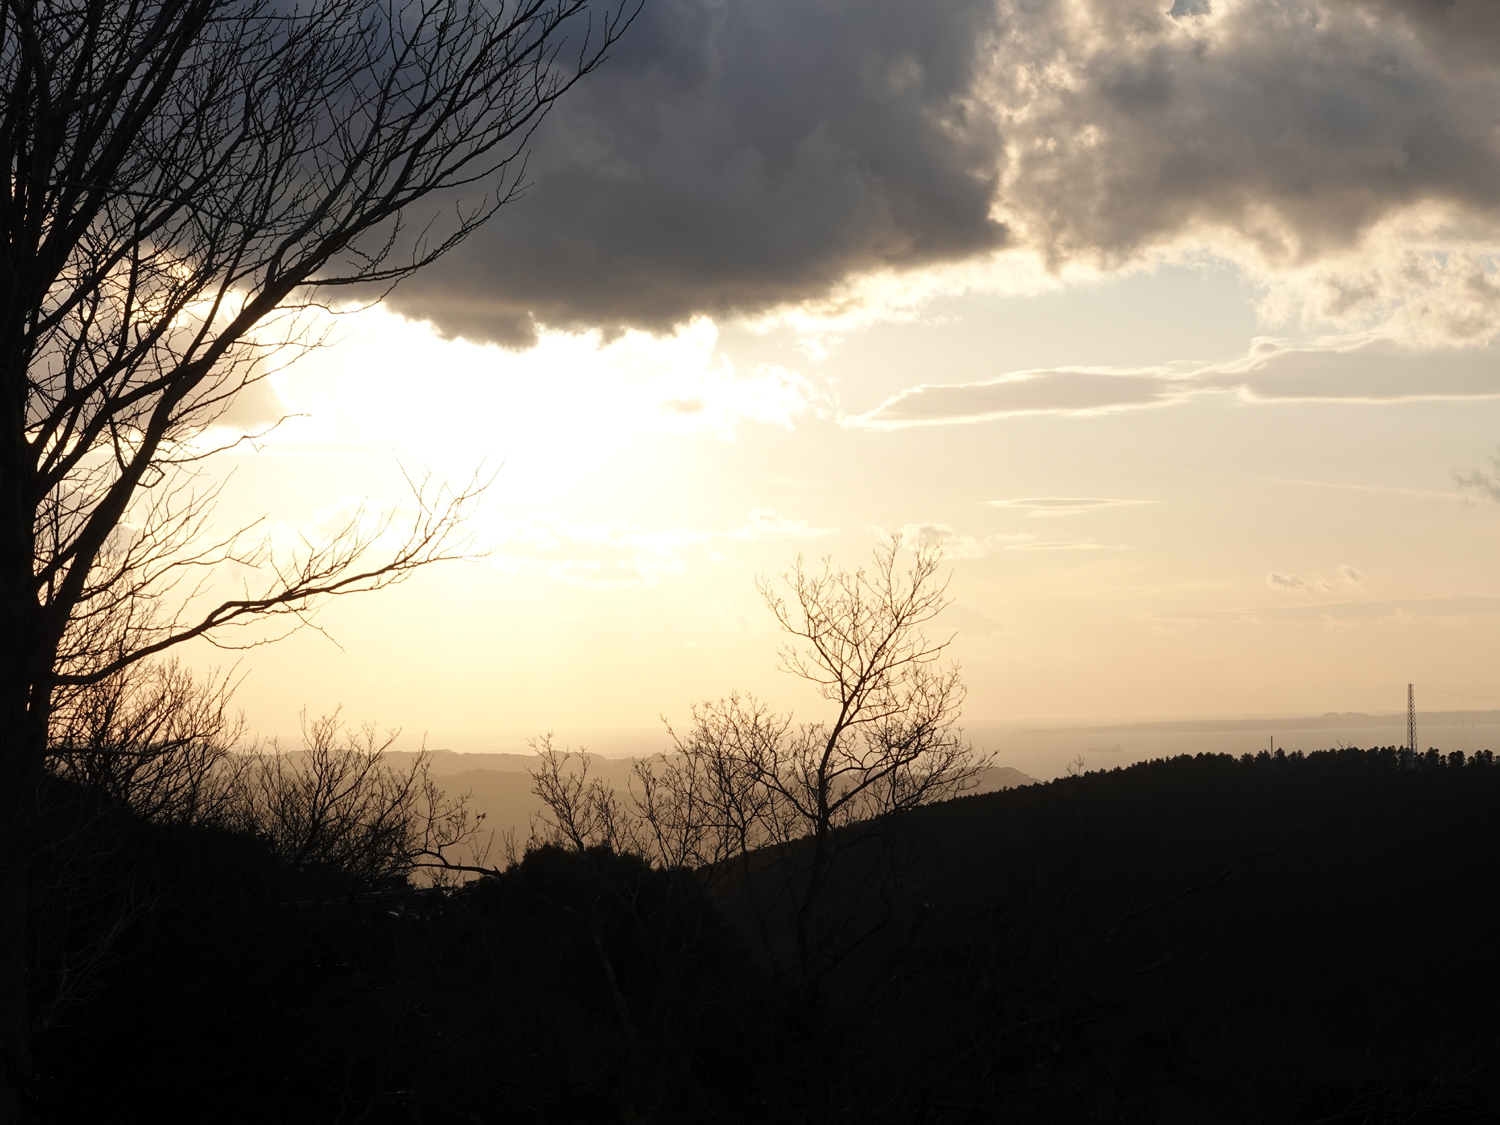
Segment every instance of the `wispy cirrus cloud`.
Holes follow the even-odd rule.
[[[1400,345],[1381,333],[1328,338],[1297,346],[1271,339],[1259,339],[1245,357],[1224,363],[1193,365],[1180,364],[1148,369],[1063,368],[1010,373],[992,380],[962,384],[922,384],[900,392],[849,423],[875,429],[976,422],[1030,414],[1088,415],[1175,405],[1206,395],[1231,395],[1245,403],[1307,401],[1384,403],[1430,399],[1480,399],[1500,397],[1500,349],[1484,348],[1452,353],[1435,369],[1428,354]]]
[[[1189,381],[1156,371],[1116,371],[1081,368],[1064,368],[1051,370],[1015,372],[989,381],[963,384],[923,384],[899,392],[869,412],[850,420],[856,425],[878,429],[962,422],[976,422],[1025,414],[1091,414],[1164,405],[1186,399],[1196,390]]]
[[[1050,517],[1080,514],[1097,509],[1155,503],[1149,500],[1104,498],[1050,497],[1037,497],[987,501],[991,506],[1007,509],[1022,510],[1032,517]]]
[[[1349,482],[1305,480],[1290,478],[1264,477],[1258,479],[1272,483],[1285,484],[1315,488],[1440,499],[1464,499],[1462,493],[1424,489],[1419,489],[1382,485],[1373,485]]]

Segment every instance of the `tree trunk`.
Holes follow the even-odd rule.
[[[31,1030],[28,1010],[27,937],[28,864],[35,847],[36,789],[45,753],[45,721],[24,705],[27,693],[12,684],[0,692],[0,800],[0,1125],[18,1125],[26,1118],[31,1082]],[[22,647],[14,636],[0,636],[0,660]],[[11,659],[1,664],[2,674],[14,681],[21,660]]]
[[[30,1028],[27,1007],[26,936],[26,905],[27,877],[24,842],[16,840],[16,832],[6,831],[0,837],[4,842],[4,856],[0,858],[0,1125],[19,1125],[25,1119],[31,1076]]]
[[[45,759],[48,720],[45,676],[38,673],[43,617],[34,592],[34,510],[28,505],[30,476],[26,471],[24,431],[19,422],[22,408],[10,400],[0,416],[0,558],[0,1125],[14,1125],[25,1118],[31,1078],[31,1033],[27,1002],[27,869],[34,846],[37,785]]]

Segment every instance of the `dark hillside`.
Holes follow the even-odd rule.
[[[807,1121],[810,1059],[825,1059],[833,1078],[828,1117],[851,1122],[1495,1122],[1500,1073],[1499,769],[1487,755],[1460,762],[1431,755],[1405,770],[1394,751],[1341,751],[1298,757],[1184,757],[952,801],[916,812],[891,923],[840,969],[827,1022],[813,1029],[753,930],[734,926],[734,888],[712,907],[693,873],[652,871],[631,856],[540,849],[511,871],[444,895],[309,881],[224,832],[133,828],[123,813],[90,822],[110,849],[87,847],[89,900],[41,884],[67,926],[37,937],[63,953],[110,931],[109,955],[89,962],[89,983],[41,1037],[39,1121],[686,1122]]]
[[[881,1030],[866,1056],[907,1059],[901,1073],[875,1066],[864,1083],[878,1102],[1018,1109],[1023,1119],[1377,1121],[1496,1120],[1496,1046],[1500,1041],[1500,875],[1500,771],[1486,754],[1463,763],[1430,755],[1403,771],[1394,751],[1349,751],[1294,756],[1177,758],[934,806],[917,814],[924,857],[906,893],[905,918],[926,917],[891,986]]]

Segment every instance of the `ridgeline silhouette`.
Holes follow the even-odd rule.
[[[36,884],[35,916],[50,928],[38,944],[53,969],[110,930],[110,949],[37,1042],[39,1121],[114,1120],[146,1105],[159,1120],[288,1121],[792,1121],[806,1119],[818,1056],[830,1066],[828,1116],[861,1121],[1493,1121],[1497,1070],[1495,874],[1500,774],[1492,755],[1427,755],[1409,768],[1388,748],[1285,755],[1179,757],[916,809],[887,923],[833,974],[825,1023],[809,1027],[793,983],[777,975],[774,951],[792,935],[790,916],[762,915],[765,935],[746,929],[746,884],[731,877],[709,892],[693,870],[660,868],[607,847],[537,846],[502,874],[426,891],[291,865],[250,834],[204,825],[162,825],[71,791],[52,803],[54,838],[74,840],[71,885],[94,888],[85,902],[54,881]]]

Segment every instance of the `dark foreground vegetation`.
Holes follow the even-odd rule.
[[[156,823],[60,779],[46,804],[55,854],[43,857],[33,884],[36,1117],[45,1122],[137,1120],[323,1122],[933,1121],[1432,1122],[1496,1120],[1500,1112],[1500,965],[1495,856],[1500,855],[1500,769],[1488,754],[1402,760],[1395,749],[1179,758],[923,807],[910,812],[882,894],[860,898],[872,937],[833,965],[815,1005],[796,973],[789,917],[746,891],[768,871],[751,864],[707,890],[693,871],[655,868],[609,848],[536,847],[502,873],[439,890],[288,862],[253,831]]]

